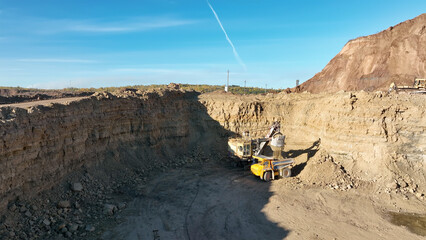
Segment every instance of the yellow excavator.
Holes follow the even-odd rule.
[[[426,79],[422,79],[416,78],[413,83],[413,86],[397,86],[394,82],[391,84],[388,92],[390,93],[390,92],[394,91],[398,93],[399,92],[406,92],[416,94],[426,94]]]
[[[231,156],[237,162],[241,164],[251,164],[250,169],[252,173],[265,181],[269,181],[280,177],[284,177],[286,178],[291,176],[291,167],[295,160],[291,158],[283,158],[282,153],[285,143],[285,136],[280,131],[280,123],[275,121],[264,138],[250,138],[249,130],[244,132],[242,138],[231,138],[228,142],[228,149]]]

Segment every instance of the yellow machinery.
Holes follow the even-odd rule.
[[[426,79],[415,79],[414,86],[415,87],[419,89],[421,89],[425,90],[426,86]]]
[[[426,79],[422,79],[416,78],[414,81],[413,86],[398,86],[394,83],[391,84],[388,92],[392,92],[393,91],[398,92],[402,91],[400,92],[418,93],[422,94],[426,93]]]
[[[243,133],[243,138],[233,138],[228,141],[228,148],[231,155],[239,164],[251,163],[250,170],[255,175],[266,181],[269,181],[278,177],[291,177],[291,166],[294,162],[294,160],[289,158],[285,160],[282,156],[282,152],[284,145],[285,136],[280,133],[280,126],[279,122],[274,122],[265,138],[261,138],[251,139],[248,132]],[[272,156],[265,156],[271,154],[266,154],[268,147],[272,150]]]
[[[252,164],[251,167],[251,172],[255,175],[268,182],[272,179],[274,179],[279,176],[280,177],[284,177],[286,178],[291,176],[291,170],[289,167],[294,163],[293,159],[277,160],[273,159],[272,157],[260,156],[254,156],[255,159],[257,159],[257,163]]]
[[[228,151],[230,152],[231,156],[238,159],[239,160],[246,161],[250,161],[250,158],[251,160],[253,154],[252,141],[248,136],[248,132],[243,133],[243,138],[232,138],[228,140]]]

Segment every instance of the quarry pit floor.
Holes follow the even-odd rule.
[[[372,195],[362,189],[353,189],[346,191],[307,186],[296,176],[267,183],[257,178],[248,171],[238,168],[217,166],[217,163],[171,170],[160,174],[139,188],[139,196],[130,202],[125,210],[120,213],[121,223],[106,230],[102,235],[102,239],[402,239],[421,239],[421,235],[415,235],[405,227],[393,225],[389,220],[388,211],[398,205],[399,209],[411,210],[424,207],[417,202],[398,200],[392,196]]]
[[[82,233],[72,235],[72,239],[238,239],[423,239],[426,231],[424,224],[417,231],[412,229],[413,224],[400,225],[391,223],[393,213],[416,213],[424,215],[426,211],[425,198],[419,199],[412,194],[405,195],[398,193],[377,191],[372,183],[356,182],[356,186],[349,188],[336,188],[338,181],[348,177],[340,172],[340,165],[330,168],[335,162],[318,157],[318,161],[327,171],[315,170],[315,164],[306,166],[306,158],[301,157],[296,159],[293,177],[265,182],[252,175],[249,170],[231,166],[230,162],[222,162],[215,158],[200,163],[197,159],[191,164],[152,173],[147,180],[133,186],[123,194],[115,196],[101,191],[102,201],[85,202],[75,193],[65,194],[65,199],[76,198],[83,210],[82,216],[90,213],[90,217],[80,219],[83,226],[90,222],[97,229],[88,233],[84,227],[79,227]],[[104,203],[125,198],[126,207],[117,212],[107,220],[102,211]],[[77,98],[71,98],[17,104],[11,106],[25,107],[71,102]],[[46,197],[39,206],[51,205],[51,209],[58,212],[56,204],[64,194],[54,194],[58,197]],[[286,151],[308,150],[312,143],[305,146],[292,146]],[[82,196],[86,196],[94,192],[92,187],[86,187]],[[64,234],[53,235],[46,239],[62,239]],[[108,184],[103,184],[102,188],[107,188]],[[13,214],[22,214],[16,210]],[[66,185],[69,193],[69,182]],[[47,205],[45,199],[50,199]],[[17,227],[15,233],[20,231]],[[24,224],[23,229],[28,227]]]

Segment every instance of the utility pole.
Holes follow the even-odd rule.
[[[299,85],[299,80],[296,80],[296,87],[300,86]]]
[[[265,95],[267,92],[267,84],[265,84]]]
[[[229,70],[227,70],[227,82],[225,88],[225,92],[228,92],[229,88]]]
[[[244,80],[244,94],[246,94],[246,80]]]

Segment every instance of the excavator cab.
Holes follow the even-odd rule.
[[[251,140],[237,139],[230,139],[228,142],[228,149],[232,156],[235,157],[236,157],[242,160],[249,160],[251,157],[253,152],[252,149],[252,144]]]
[[[423,90],[426,86],[426,79],[415,79],[414,83],[414,87],[416,88],[420,88],[418,89],[423,88]]]

